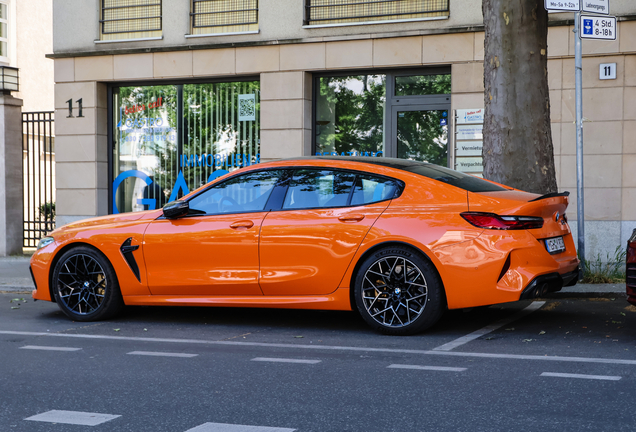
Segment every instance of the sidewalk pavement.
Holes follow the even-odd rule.
[[[9,257],[0,257],[0,293],[5,292],[11,292],[23,294],[30,294],[34,287],[29,271],[29,263],[30,257],[26,256],[13,256]],[[556,298],[573,297],[577,298],[598,297],[604,297],[616,295],[626,295],[625,283],[620,284],[580,284],[570,287],[564,287],[561,291],[549,294],[548,298]]]

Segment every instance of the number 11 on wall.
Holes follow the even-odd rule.
[[[75,102],[78,104],[78,116],[76,117],[85,117],[83,116],[82,97]],[[66,118],[72,118],[74,117],[73,113],[72,98],[65,102],[68,103],[69,114]]]

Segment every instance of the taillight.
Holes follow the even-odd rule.
[[[464,219],[473,225],[480,228],[510,230],[535,229],[543,227],[543,219],[539,217],[523,216],[501,216],[493,213],[473,212],[464,212],[460,214]]]

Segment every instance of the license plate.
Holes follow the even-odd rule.
[[[546,239],[545,242],[547,250],[550,254],[554,254],[563,252],[565,251],[565,247],[564,242],[562,237],[556,237],[554,238]]]

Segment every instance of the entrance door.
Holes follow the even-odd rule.
[[[397,158],[428,162],[443,166],[448,166],[448,137],[449,111],[448,107],[444,105],[403,105],[392,107],[392,129],[391,133],[392,145]]]

